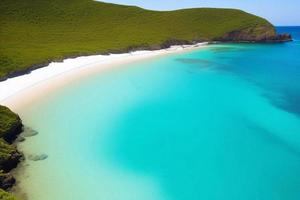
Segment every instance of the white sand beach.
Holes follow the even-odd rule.
[[[32,71],[31,73],[16,77],[0,82],[0,104],[7,106],[15,111],[19,107],[24,106],[32,101],[32,99],[48,94],[52,90],[60,87],[70,82],[93,73],[108,69],[114,66],[117,66],[140,60],[152,58],[158,56],[197,49],[205,47],[207,44],[206,42],[193,45],[170,46],[171,48],[151,51],[146,50],[120,54],[100,55],[85,56],[63,60],[63,62],[53,62],[46,66]]]

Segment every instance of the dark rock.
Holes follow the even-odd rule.
[[[15,141],[16,142],[24,142],[26,140],[23,136],[19,136]]]
[[[0,117],[0,189],[6,190],[10,188],[14,185],[16,181],[14,177],[9,174],[8,172],[17,167],[18,163],[23,160],[23,155],[17,150],[16,146],[12,144],[22,131],[23,127],[22,122],[20,118],[17,114],[12,112],[9,108],[0,105],[0,110],[1,114]]]
[[[273,42],[288,42],[293,40],[291,34],[286,34],[287,33],[283,34],[279,34],[274,37],[275,38],[270,38],[270,40],[268,41]]]
[[[18,136],[22,131],[23,126],[22,123],[21,119],[18,116],[18,120],[17,120],[11,125],[9,130],[4,134],[6,135],[3,135],[3,139],[9,143],[11,144]]]
[[[14,185],[16,181],[14,177],[10,174],[8,173],[4,173],[0,172],[0,188],[1,188],[5,190],[9,189],[14,186]]]
[[[16,150],[15,152],[14,150],[14,152],[10,154],[8,158],[4,160],[1,160],[0,167],[2,168],[0,169],[4,171],[4,172],[8,172],[13,169],[17,167],[18,163],[22,160],[23,156],[21,153]]]
[[[44,154],[39,154],[41,155],[29,155],[28,158],[29,160],[36,161],[44,160],[48,158],[48,155]]]

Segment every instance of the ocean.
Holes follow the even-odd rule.
[[[278,27],[278,32],[290,32],[295,40],[289,43],[267,44],[214,44],[202,49],[158,57],[154,59],[140,61],[93,75],[70,84],[36,101],[18,112],[26,125],[38,131],[38,135],[27,139],[19,145],[26,155],[43,153],[49,155],[47,159],[40,161],[27,160],[18,176],[18,185],[30,200],[195,200],[300,200],[300,27]]]

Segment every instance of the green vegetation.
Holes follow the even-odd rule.
[[[2,106],[0,106],[0,138],[3,138],[8,136],[14,127],[18,126],[20,124],[20,120],[19,116],[11,111],[6,107]]]
[[[3,166],[2,165],[3,163],[10,158],[13,153],[16,152],[16,148],[13,146],[7,143],[8,142],[6,138],[12,138],[13,135],[16,134],[16,127],[20,127],[21,129],[21,121],[18,115],[17,115],[11,111],[6,107],[2,106],[0,106],[0,171]]]
[[[0,189],[0,200],[17,200],[14,196],[9,193],[4,191],[5,190]]]
[[[2,166],[2,163],[9,159],[11,156],[16,150],[17,149],[13,146],[9,144],[5,141],[2,139],[0,139],[0,170]]]
[[[272,25],[264,19],[258,17],[239,10],[227,9],[214,9],[210,8],[188,9],[173,11],[152,11],[130,6],[126,6],[97,2],[90,0],[53,0],[49,1],[35,0],[1,0],[0,7],[0,79],[3,79],[13,72],[20,72],[25,71],[33,66],[37,67],[47,63],[53,60],[59,60],[69,56],[83,55],[112,52],[118,50],[124,51],[132,49],[136,47],[153,48],[159,48],[163,42],[171,39],[189,41],[203,41],[216,40],[233,31],[241,30],[248,28],[247,34],[263,35],[267,29],[270,34],[274,35],[275,31]]]
[[[0,106],[0,200],[14,200],[15,198],[11,195],[3,190],[1,189],[6,189],[11,188],[15,181],[13,177],[8,172],[17,165],[22,155],[19,153],[14,145],[9,144],[16,136],[16,135],[20,133],[22,129],[22,124],[20,119],[18,115],[17,115],[7,108],[3,106]]]

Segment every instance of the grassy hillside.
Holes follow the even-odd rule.
[[[1,0],[0,7],[0,75],[2,79],[10,73],[26,69],[36,64],[43,64],[55,59],[61,59],[65,57],[86,54],[104,53],[116,50],[127,50],[131,47],[157,47],[165,41],[171,39],[175,39],[191,41],[196,40],[212,40],[219,38],[232,31],[251,27],[252,28],[263,27],[263,30],[257,28],[254,34],[264,34],[265,28],[269,30],[271,34],[275,34],[274,28],[270,23],[263,19],[239,10],[225,9],[211,9],[207,8],[179,10],[175,11],[155,11],[145,10],[137,7],[125,6],[96,2],[92,0],[53,0],[49,1],[33,0]]]

